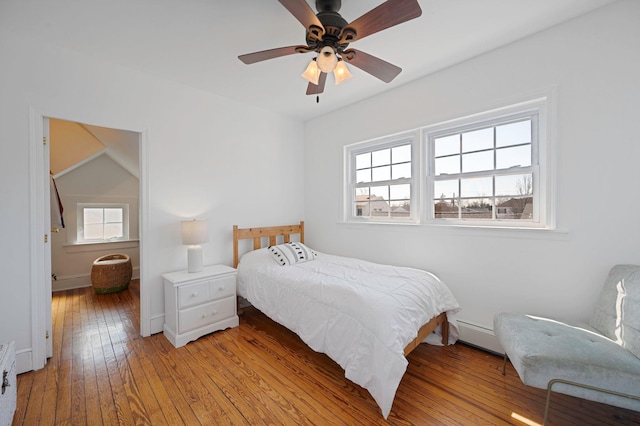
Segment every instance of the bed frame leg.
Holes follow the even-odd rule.
[[[504,357],[502,373],[503,376],[506,376],[506,366],[508,358],[507,354],[505,351]]]
[[[449,343],[449,325],[446,313],[442,313],[443,317],[441,325],[442,343],[446,347]]]

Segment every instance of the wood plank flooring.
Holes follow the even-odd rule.
[[[409,355],[409,367],[399,387],[388,422],[383,419],[377,406],[366,390],[345,379],[343,370],[326,356],[310,350],[296,335],[275,323],[253,308],[246,309],[238,327],[208,335],[179,349],[174,348],[161,333],[144,339],[139,336],[139,286],[134,281],[129,290],[109,295],[97,295],[89,288],[53,293],[53,356],[43,370],[18,375],[18,405],[13,424],[128,425],[140,424],[161,425],[342,425],[532,425],[542,423],[545,391],[524,386],[509,363],[506,376],[502,376],[502,358],[463,344],[444,347],[421,345]],[[623,425],[640,424],[640,413],[560,395],[553,397],[549,421],[553,425]]]

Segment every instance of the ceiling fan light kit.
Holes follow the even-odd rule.
[[[352,77],[345,63],[346,62],[362,70],[387,83],[393,80],[403,69],[374,56],[354,49],[347,49],[349,44],[375,33],[418,17],[423,13],[417,0],[388,0],[353,21],[349,24],[338,12],[341,7],[341,0],[316,0],[316,14],[305,0],[278,0],[306,29],[306,46],[298,45],[272,49],[242,55],[238,57],[245,65],[292,54],[316,52],[318,57],[313,58],[302,75],[309,83],[306,94],[318,95],[323,92],[326,80],[326,74],[333,72],[336,86]]]
[[[310,62],[306,69],[301,75],[301,76],[314,85],[318,85],[320,74],[320,70],[316,62],[316,57],[310,61]]]

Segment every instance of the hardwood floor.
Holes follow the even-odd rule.
[[[53,293],[53,356],[43,370],[18,375],[18,405],[13,424],[131,425],[136,424],[169,425],[315,424],[472,425],[541,424],[544,405],[545,391],[524,386],[509,363],[506,376],[502,376],[502,358],[462,344],[445,347],[421,345],[409,355],[409,367],[399,387],[388,422],[384,421],[377,406],[366,390],[345,379],[343,370],[324,355],[313,352],[296,335],[275,323],[253,308],[246,309],[238,327],[208,335],[179,349],[174,348],[161,333],[144,339],[139,336],[139,289],[134,281],[129,290],[109,295],[96,295],[91,288]],[[640,424],[640,413],[556,394],[551,402],[550,425],[575,425]]]

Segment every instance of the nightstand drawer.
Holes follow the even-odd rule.
[[[237,295],[236,294],[236,279],[235,275],[216,279],[210,282],[210,300],[215,300]]]
[[[201,283],[180,287],[178,290],[178,308],[180,309],[204,303],[210,300],[209,293],[209,289],[211,281],[206,281]]]
[[[181,310],[178,314],[178,333],[184,333],[194,329],[215,323],[215,322],[223,320],[235,315],[236,302],[235,297],[230,297],[219,300],[184,310]]]

